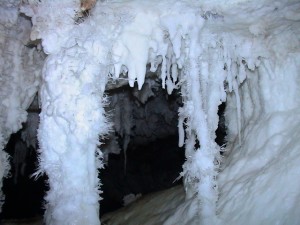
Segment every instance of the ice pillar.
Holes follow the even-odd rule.
[[[98,168],[102,166],[101,158],[102,156],[98,148],[99,144],[99,135],[103,134],[107,131],[108,127],[104,114],[103,103],[103,94],[106,76],[102,75],[104,69],[99,62],[95,62],[85,49],[77,46],[49,56],[45,64],[43,75],[44,82],[41,90],[42,110],[40,117],[40,124],[38,134],[40,145],[40,170],[46,172],[49,178],[49,183],[50,189],[45,198],[47,202],[45,219],[47,225],[81,225],[85,224],[94,225],[100,224],[99,217],[99,189]]]
[[[197,31],[199,35],[190,35],[191,39],[186,41],[188,47],[188,56],[186,59],[182,73],[184,81],[181,86],[181,91],[184,105],[179,110],[179,130],[180,138],[179,145],[183,144],[184,140],[183,136],[185,136],[186,161],[183,166],[183,173],[187,199],[193,198],[196,194],[198,200],[199,210],[199,223],[204,224],[218,224],[219,220],[216,214],[216,205],[218,198],[218,187],[216,179],[220,160],[220,148],[215,141],[216,136],[215,131],[218,125],[218,107],[225,98],[224,81],[226,77],[224,71],[224,64],[221,60],[217,60],[220,54],[219,48],[211,47],[210,44],[215,39],[210,39],[210,42],[202,44],[205,40],[201,35],[201,31]],[[204,39],[200,43],[199,36]],[[182,131],[185,127],[185,132]]]
[[[183,166],[185,179],[185,185],[187,196],[187,198],[191,198],[196,193],[199,200],[199,209],[201,224],[216,224],[217,220],[216,214],[217,190],[216,176],[217,174],[217,165],[215,164],[219,155],[219,149],[216,144],[212,135],[211,135],[214,130],[210,130],[207,112],[208,110],[204,108],[206,99],[201,86],[199,70],[197,63],[191,62],[187,72],[188,80],[185,87],[181,87],[186,96],[184,107],[180,109],[181,116],[184,111],[186,114],[186,139],[186,156],[187,160]],[[189,91],[185,93],[188,88]]]

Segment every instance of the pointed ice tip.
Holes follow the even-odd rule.
[[[121,68],[121,65],[119,64],[115,64],[114,67],[114,72],[115,78],[117,78],[118,80],[120,72]]]
[[[142,88],[144,83],[138,83],[138,90],[140,91]]]
[[[138,90],[141,90],[145,81],[145,77],[146,71],[143,67],[143,69],[139,75],[137,76]]]
[[[135,80],[129,79],[129,85],[130,87],[134,87],[134,84]]]

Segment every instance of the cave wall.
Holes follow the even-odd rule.
[[[0,202],[0,213],[4,197],[1,190],[3,177],[7,176],[10,167],[8,161],[8,154],[3,150],[8,141],[11,134],[16,132],[22,127],[22,123],[26,121],[27,117],[27,109],[31,103],[40,85],[41,70],[44,57],[43,53],[35,48],[30,48],[26,46],[30,40],[30,34],[31,24],[30,20],[23,15],[19,15],[18,7],[19,3],[16,1],[1,1],[0,6],[1,15],[0,18],[0,60],[1,67],[0,94],[1,98],[0,117]]]

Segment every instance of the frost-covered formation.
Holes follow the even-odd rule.
[[[198,193],[200,215],[206,215],[203,220],[213,224],[215,220],[215,204],[217,199],[216,182],[216,167],[213,162],[219,157],[213,134],[217,124],[217,108],[224,96],[223,83],[223,76],[211,91],[219,90],[212,99],[208,100],[209,91],[199,89],[203,78],[204,83],[209,82],[209,70],[200,79],[199,58],[203,52],[199,40],[199,35],[205,20],[205,14],[198,5],[170,1],[161,3],[157,1],[157,5],[147,2],[111,2],[97,6],[91,16],[78,25],[75,19],[76,1],[52,2],[40,1],[23,8],[23,12],[32,17],[33,27],[31,39],[41,38],[44,50],[49,55],[44,68],[43,76],[41,124],[39,130],[39,137],[41,145],[41,170],[45,170],[49,176],[50,190],[46,198],[48,202],[46,219],[48,224],[71,223],[81,223],[97,224],[96,204],[97,200],[97,167],[89,162],[95,159],[95,150],[98,143],[97,137],[107,129],[102,112],[101,101],[109,70],[118,78],[120,72],[128,72],[128,81],[131,88],[137,80],[138,89],[142,89],[144,82],[147,62],[151,64],[151,71],[155,71],[160,63],[162,84],[170,93],[182,83],[183,87],[182,92],[186,100],[180,120],[195,119],[191,123],[187,122],[187,146],[199,140],[201,148],[195,149],[196,155],[190,155],[193,149],[187,148],[187,156],[193,160],[188,162],[184,174],[188,186],[193,188],[187,192]],[[126,126],[118,128],[118,123],[114,126],[125,136],[124,147],[126,149],[130,132],[130,118]],[[126,114],[128,105],[120,112]],[[206,119],[208,113],[212,114],[212,118]],[[74,170],[73,164],[77,165],[79,170]],[[78,183],[87,185],[77,187]],[[192,91],[183,91],[191,87]],[[180,77],[179,69],[183,71]],[[183,133],[179,132],[183,140]],[[199,163],[198,156],[203,163]]]
[[[297,206],[290,199],[298,197],[299,182],[295,181],[299,170],[284,163],[285,167],[275,176],[270,172],[276,170],[282,160],[298,156],[293,140],[298,140],[296,132],[289,136],[287,124],[296,130],[299,123],[299,102],[295,99],[299,94],[298,80],[299,76],[299,3],[295,1],[275,2],[267,0],[258,2],[238,1],[187,1],[165,0],[99,1],[86,18],[76,18],[80,5],[79,0],[51,1],[31,1],[22,11],[32,18],[33,28],[31,34],[31,39],[42,39],[43,49],[48,55],[43,72],[43,85],[41,93],[42,109],[39,136],[41,147],[41,171],[47,171],[51,188],[46,197],[47,203],[46,224],[99,224],[98,213],[98,187],[97,168],[101,167],[101,153],[97,149],[99,137],[107,132],[108,128],[103,109],[103,93],[109,77],[119,78],[120,74],[126,75],[130,86],[136,86],[141,90],[145,81],[146,63],[151,65],[150,71],[155,71],[159,68],[163,87],[170,93],[180,87],[184,105],[179,110],[179,145],[185,145],[187,161],[184,165],[182,174],[185,178],[186,200],[177,207],[174,214],[163,220],[165,224],[246,224],[255,219],[258,224],[295,222]],[[220,151],[214,140],[218,122],[217,109],[224,100],[228,105],[226,120],[228,124],[228,158],[218,180],[219,166],[221,162]],[[115,123],[115,127],[123,136],[125,149],[130,135],[130,118],[124,127]],[[280,175],[284,175],[284,180],[293,182],[294,193],[280,192]],[[129,105],[118,111],[116,116],[124,123],[130,109]],[[266,211],[266,202],[277,197],[278,207]],[[272,195],[267,195],[269,186],[275,190]],[[285,132],[290,141],[286,142],[281,132]],[[268,179],[257,174],[267,174],[269,169]],[[292,149],[286,154],[286,148]],[[257,192],[264,195],[256,196]]]
[[[45,198],[48,202],[46,216],[46,224],[53,224],[72,224],[67,221],[76,221],[76,224],[97,224],[98,218],[98,206],[99,194],[98,187],[99,183],[98,178],[98,169],[102,165],[100,161],[102,153],[96,149],[99,144],[99,134],[105,134],[108,130],[103,108],[104,101],[103,92],[100,83],[105,82],[106,76],[101,73],[105,70],[97,60],[92,60],[94,56],[84,48],[74,47],[60,53],[51,55],[47,59],[43,76],[45,82],[42,86],[41,98],[43,103],[38,135],[40,143],[41,152],[40,169],[47,172],[49,178],[50,190]],[[73,57],[65,57],[65,56],[66,51]]]
[[[37,52],[35,48],[31,49],[25,46],[29,41],[30,30],[31,28],[30,20],[18,14],[18,1],[1,1],[0,5],[0,90],[1,103],[0,110],[0,202],[0,212],[4,197],[1,192],[2,186],[2,180],[7,174],[9,167],[7,154],[3,150],[11,134],[18,131],[22,127],[22,123],[26,121],[27,115],[26,109],[27,109],[32,101],[40,83],[42,55]]]
[[[99,144],[99,136],[107,133],[109,128],[104,113],[105,98],[103,95],[109,70],[109,48],[111,44],[108,41],[111,36],[113,27],[105,27],[105,15],[99,14],[97,27],[93,20],[87,24],[75,24],[75,15],[79,5],[79,1],[41,1],[22,8],[26,14],[32,17],[33,27],[31,34],[31,39],[42,38],[43,47],[48,56],[45,63],[43,73],[43,82],[41,90],[42,111],[40,115],[40,124],[38,134],[40,146],[40,172],[46,171],[49,178],[50,190],[45,197],[47,201],[45,220],[47,224],[87,224],[94,225],[99,224],[99,191],[98,168],[102,167],[101,159],[102,155],[98,148]]]
[[[224,164],[224,168],[219,176],[219,183],[221,191],[218,206],[221,219],[228,224],[299,224],[300,218],[299,214],[300,206],[300,181],[294,178],[300,174],[299,161],[300,132],[299,128],[300,122],[300,106],[299,102],[300,90],[299,82],[300,76],[300,3],[290,1],[290,3],[275,4],[272,8],[265,4],[258,15],[257,22],[250,25],[249,30],[255,37],[251,49],[256,48],[256,52],[260,51],[254,68],[247,72],[247,77],[238,90],[240,101],[236,101],[237,95],[228,95],[226,118],[228,122],[229,141],[228,150],[228,158]],[[238,109],[240,115],[238,119],[233,112]],[[236,124],[230,121],[237,121]]]
[[[215,206],[219,224],[299,224],[300,218],[299,213],[300,182],[296,177],[300,174],[299,163],[299,110],[300,46],[300,4],[296,1],[275,2],[261,1],[215,6],[217,14],[211,13],[199,34],[200,54],[197,66],[200,82],[192,82],[187,78],[187,82],[181,88],[186,103],[180,111],[181,122],[187,123],[190,129],[185,130],[187,138],[186,144],[188,160],[184,166],[185,171],[200,171],[203,176],[203,167],[212,168],[212,160],[203,160],[207,155],[201,156],[199,151],[194,152],[194,147],[199,145],[195,141],[195,135],[199,136],[201,145],[201,136],[208,133],[207,140],[215,135],[204,130],[213,131],[216,122],[215,113],[208,113],[216,109],[219,100],[226,101],[226,118],[228,130],[228,141],[225,153],[225,157],[216,183],[219,187],[218,201]],[[107,224],[113,224],[117,221],[122,221],[128,224],[139,224],[143,217],[150,217],[146,224],[155,224],[163,219],[163,224],[199,224],[199,219],[195,216],[198,203],[194,197],[182,202],[170,193],[166,193],[164,197],[160,195],[156,200],[161,207],[156,210],[164,212],[154,218],[147,215],[152,205],[142,207],[138,203],[131,207],[130,219],[126,216],[128,212],[124,210],[112,215],[105,217]],[[207,127],[194,125],[204,121],[193,114],[205,111]],[[200,108],[199,100],[194,97],[194,88],[202,95]],[[204,8],[209,8],[214,5],[213,0],[210,4],[203,4]],[[187,76],[189,71],[195,67],[188,70],[183,69],[183,76]],[[209,197],[208,192],[202,194],[201,199]],[[226,94],[222,88],[224,80],[226,89]],[[179,125],[179,131],[183,133],[183,127]],[[201,183],[198,187],[205,187],[199,180],[194,180]],[[177,209],[173,209],[171,205],[177,205]],[[162,205],[166,200],[170,204]],[[191,182],[193,177],[187,176]],[[197,168],[192,167],[193,161]],[[179,143],[184,143],[182,138]]]

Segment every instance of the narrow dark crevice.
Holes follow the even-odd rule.
[[[223,148],[226,147],[226,142],[227,142],[226,138],[227,134],[227,130],[225,120],[225,116],[226,102],[223,102],[218,108],[218,114],[219,118],[218,127],[216,131],[215,130],[216,136],[215,141],[219,146]]]

